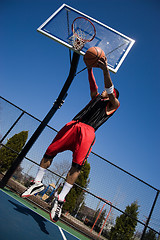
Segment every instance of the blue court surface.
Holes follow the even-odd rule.
[[[0,190],[0,239],[3,240],[39,240],[75,240],[79,239],[55,224],[50,221],[32,209],[27,206],[23,204],[15,198],[12,197],[5,191]]]

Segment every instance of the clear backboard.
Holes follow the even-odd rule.
[[[108,67],[112,72],[116,73],[132,47],[135,41],[121,33],[106,25],[67,5],[63,4],[60,8],[51,15],[37,30],[41,33],[51,38],[69,48],[75,51],[72,44],[71,39],[73,34],[72,31],[72,24],[74,20],[78,17],[84,17],[88,19],[92,22],[95,27],[96,31],[96,35],[92,41],[85,44],[83,48],[79,53],[83,56],[89,47],[95,46],[99,47],[105,52],[108,62]]]

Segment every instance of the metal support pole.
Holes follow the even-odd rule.
[[[103,229],[110,214],[112,209],[112,203],[110,201],[111,207],[110,205],[110,209],[104,222],[98,235],[99,236],[100,236]],[[108,202],[109,202],[109,201],[108,200]]]
[[[94,227],[98,220],[101,214],[104,207],[105,207],[106,203],[105,202],[99,213],[90,231],[91,233],[92,231],[94,228]]]
[[[141,240],[143,240],[145,234],[148,226],[149,224],[149,222],[151,218],[154,208],[156,204],[157,199],[158,199],[159,194],[160,190],[159,192],[158,190],[154,201],[149,215],[146,222],[143,232],[141,238]]]
[[[14,162],[8,170],[0,182],[0,187],[3,188],[4,188],[10,178],[13,174],[14,172],[22,161],[23,159],[31,148],[42,132],[57,110],[60,108],[67,94],[67,92],[75,76],[79,60],[80,56],[78,53],[74,52],[73,55],[70,70],[69,75],[58,97],[53,106],[45,117],[41,123],[35,131],[21,152],[15,160]]]

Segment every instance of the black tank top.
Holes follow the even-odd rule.
[[[100,94],[98,94],[95,98],[90,101],[87,106],[83,108],[73,119],[73,120],[77,120],[84,123],[89,125],[93,127],[95,130],[95,131],[105,122],[113,115],[113,113],[109,115],[106,114],[106,107],[109,103],[109,100],[104,100],[102,99]]]

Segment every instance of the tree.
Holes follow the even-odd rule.
[[[71,213],[76,213],[76,210],[77,212],[79,206],[82,202],[84,198],[85,194],[85,192],[79,187],[75,185],[74,186],[69,193],[66,198],[66,201],[64,205],[63,210],[68,211]],[[88,176],[89,178],[90,168],[90,164],[86,161],[81,170],[81,172],[76,182],[78,185],[84,188],[88,188],[87,187],[89,183]],[[79,200],[79,196],[81,200],[80,202]]]
[[[54,174],[50,172],[46,173],[48,174],[44,176],[44,181],[46,185],[50,185],[48,184],[53,183],[57,186],[58,186],[60,182],[61,182],[68,172],[70,168],[70,161],[66,159],[63,159],[57,162],[54,162],[54,163],[51,169],[52,171],[53,172],[57,174]],[[55,175],[58,174],[59,176]]]
[[[145,234],[143,238],[143,240],[156,240],[157,238],[156,239],[156,234],[157,233],[153,232],[150,228]]]
[[[13,176],[17,181],[21,182],[23,178],[23,174],[22,173],[23,169],[20,164],[15,171]]]
[[[3,172],[7,170],[11,165],[14,161],[22,149],[26,142],[28,137],[28,131],[23,131],[19,133],[14,135],[14,136],[9,139],[8,140],[6,144],[0,150],[0,171]]]
[[[109,240],[128,240],[132,239],[132,238],[134,234],[137,223],[136,218],[137,220],[138,214],[138,207],[139,207],[136,202],[135,202],[130,205],[130,206],[128,205],[125,210],[125,213],[127,214],[123,214],[116,218],[116,222],[115,226],[111,228],[111,230],[109,234]],[[134,219],[130,218],[133,217]],[[132,217],[129,217],[130,216]]]

